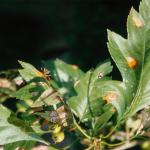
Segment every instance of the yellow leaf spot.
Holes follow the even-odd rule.
[[[33,103],[33,101],[29,99],[30,100],[27,100],[25,101],[27,105],[31,106]]]
[[[139,28],[144,26],[144,24],[143,20],[139,17],[134,15],[132,18],[134,25]]]
[[[78,70],[78,66],[76,65],[71,65],[72,68],[76,70],[77,68]]]
[[[117,109],[113,108],[112,107],[111,112],[116,112],[116,110]]]
[[[127,59],[127,63],[129,68],[135,68],[137,66],[137,62],[135,58],[131,57],[128,57]]]
[[[117,93],[114,91],[110,91],[110,92],[106,94],[103,98],[103,100],[104,100],[108,103],[110,103],[115,100],[117,99]]]

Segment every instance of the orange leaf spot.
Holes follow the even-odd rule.
[[[137,66],[137,62],[136,59],[132,58],[134,57],[129,57],[128,56],[127,61],[129,68],[135,68]]]
[[[103,101],[104,100],[108,103],[110,103],[115,100],[117,99],[117,95],[116,92],[112,91],[108,93],[103,97]]]
[[[39,77],[43,77],[44,75],[42,72],[38,71],[37,70],[36,75]]]

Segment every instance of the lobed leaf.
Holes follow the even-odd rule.
[[[95,81],[96,83],[98,79],[99,81],[99,76],[98,76],[100,72],[102,72],[104,76],[105,75],[110,73],[112,69],[112,67],[109,62],[107,62],[97,67],[95,71],[89,71],[79,80],[75,86],[75,91],[76,89],[77,96],[71,97],[67,102],[70,107],[76,116],[78,116],[82,121],[88,118],[88,119],[93,117],[101,112],[102,103],[104,103],[100,100],[101,96],[101,95],[98,94],[99,92],[97,94],[99,95],[96,97],[91,95],[94,91]]]
[[[125,87],[123,93],[125,93],[126,99],[124,99],[124,100],[127,105],[126,104],[127,109],[124,113],[125,118],[133,115],[138,111],[150,105],[150,100],[149,102],[150,96],[150,81],[149,77],[150,73],[150,43],[149,45],[150,37],[150,29],[149,24],[150,26],[150,19],[149,21],[150,15],[150,1],[148,0],[143,0],[140,5],[139,13],[135,10],[132,8],[128,17],[127,24],[127,28],[128,34],[127,39],[125,39],[118,35],[110,31],[108,31],[108,41],[109,39],[108,46],[109,50],[112,57],[119,69],[121,73],[123,80],[123,84],[125,84]]]
[[[51,61],[45,61],[43,62],[44,66],[49,69],[55,81],[57,82],[57,81],[63,84],[63,82],[68,82],[66,83],[73,82],[74,82],[80,79],[80,76],[81,78],[84,74],[77,66],[68,64],[62,61],[63,60],[56,59],[56,60],[52,62],[53,61],[49,62]]]

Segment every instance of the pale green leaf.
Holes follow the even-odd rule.
[[[19,62],[23,68],[24,69],[19,69],[19,71],[20,75],[24,78],[23,79],[27,81],[27,82],[37,77],[39,77],[40,73],[34,66],[28,63],[21,61],[19,61]]]

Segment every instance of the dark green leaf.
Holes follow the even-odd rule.
[[[36,141],[41,142],[47,144],[44,140],[43,140],[37,135],[33,132],[30,131],[28,132],[21,129],[21,126],[19,127],[9,123],[7,120],[8,120],[8,117],[11,121],[11,118],[9,118],[11,113],[9,110],[4,107],[5,106],[0,105],[0,115],[1,113],[0,122],[0,145],[2,145],[15,142],[20,141]]]
[[[57,86],[57,88],[62,88],[63,92],[64,91],[66,92],[62,94],[67,98],[70,96],[74,95],[74,91],[73,87],[74,83],[80,79],[84,74],[77,66],[68,64],[58,59],[57,58],[54,62],[50,62],[50,61],[43,62],[45,67],[49,69],[53,79],[54,79],[55,83]]]
[[[94,130],[95,134],[99,134],[100,129],[102,129],[112,116],[114,114],[113,107],[110,107],[110,109],[102,114],[102,115],[97,118],[94,125]]]
[[[47,68],[49,69],[51,73],[55,80],[56,81],[60,82],[60,84],[64,82],[74,82],[80,79],[84,74],[77,66],[68,64],[58,59],[57,59],[53,62],[48,62],[50,61],[44,62],[43,62],[46,67]]]
[[[25,86],[20,89],[13,94],[13,96],[17,98],[18,99],[22,100],[26,100],[33,99],[33,100],[37,99],[40,95],[45,89],[41,86],[34,84],[29,84]]]

